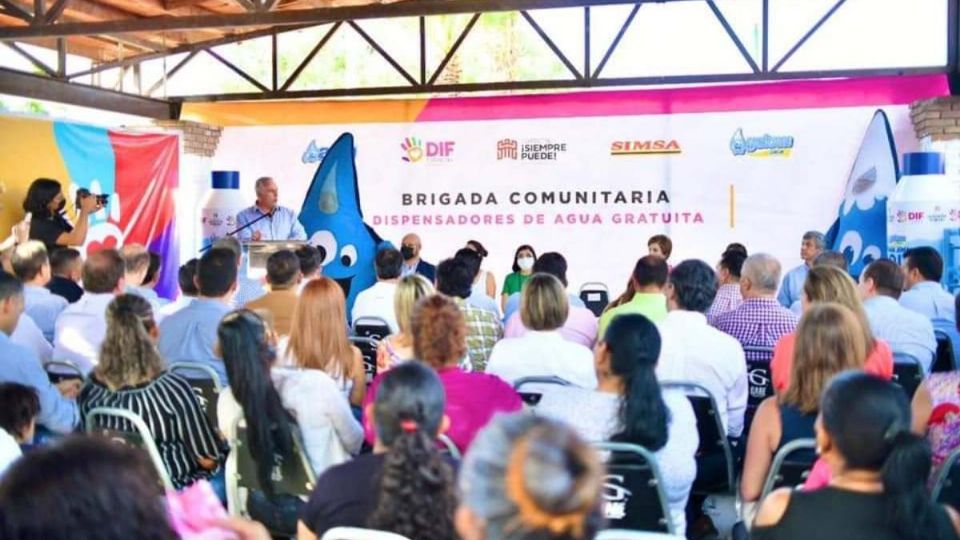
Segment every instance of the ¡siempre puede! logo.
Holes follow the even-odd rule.
[[[428,141],[425,143],[422,139],[415,137],[407,137],[401,143],[401,148],[403,151],[402,160],[409,163],[416,163],[424,161],[433,162],[440,162],[451,161],[455,146],[455,141]]]
[[[610,154],[614,156],[653,155],[673,155],[682,153],[681,146],[677,140],[667,140],[660,139],[652,140],[614,141],[611,145]]]

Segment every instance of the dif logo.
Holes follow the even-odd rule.
[[[447,162],[452,161],[452,155],[455,149],[455,141],[425,141],[416,137],[407,137],[402,141],[401,146],[403,153],[402,160],[409,163],[416,163],[424,161],[433,162]]]

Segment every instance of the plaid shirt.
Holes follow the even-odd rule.
[[[733,310],[720,315],[716,320],[715,327],[737,339],[745,347],[763,347],[772,349],[783,335],[794,332],[798,323],[798,317],[789,310],[781,306],[775,298],[750,298],[745,300],[741,306]]]
[[[743,303],[743,299],[741,295],[739,282],[735,284],[727,284],[721,285],[713,303],[706,313],[708,323],[715,326],[719,316],[737,308]]]
[[[503,327],[498,315],[483,309],[468,305],[464,299],[455,296],[454,301],[458,306],[466,319],[468,356],[471,364],[472,371],[481,372],[485,370],[486,364],[494,346],[503,336]]]

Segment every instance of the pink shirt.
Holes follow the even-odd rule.
[[[559,332],[565,340],[580,344],[592,350],[597,340],[598,328],[598,320],[589,309],[571,306],[566,322]],[[508,319],[504,333],[505,338],[521,337],[530,331],[523,324],[518,311]]]
[[[478,431],[484,427],[497,412],[512,412],[522,409],[522,402],[519,396],[510,385],[498,377],[483,373],[471,373],[454,366],[436,370],[446,391],[446,402],[445,413],[450,421],[450,427],[446,434],[462,452],[466,451]],[[364,400],[364,410],[374,401],[381,378],[386,374],[381,374],[374,379],[369,387]],[[366,441],[372,445],[375,438],[371,419],[365,415],[363,424]]]

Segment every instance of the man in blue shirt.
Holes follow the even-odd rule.
[[[216,371],[222,384],[227,385],[227,377],[223,362],[215,353],[218,326],[223,316],[231,310],[232,297],[236,291],[237,279],[237,263],[234,253],[228,249],[212,248],[203,254],[198,263],[196,277],[199,294],[192,302],[162,321],[159,328],[159,351],[168,364],[176,362],[195,362],[208,365]]]
[[[795,302],[799,301],[804,283],[808,272],[817,257],[824,249],[824,235],[817,231],[807,231],[802,238],[800,255],[804,262],[788,272],[784,277],[777,299],[783,307],[790,308]]]
[[[48,342],[53,343],[56,319],[68,304],[67,300],[53,293],[45,287],[50,280],[52,274],[47,252],[42,242],[32,240],[17,246],[12,255],[11,263],[15,274],[23,283],[25,305],[24,312],[31,317],[43,333]]]
[[[944,290],[940,283],[943,273],[943,260],[939,253],[933,247],[923,246],[906,250],[903,257],[903,269],[905,276],[905,291],[900,298],[900,305],[925,316],[936,324],[941,324],[951,327],[956,323],[956,308],[954,302],[954,297]]]
[[[237,227],[242,227],[258,219],[256,223],[249,227],[236,234],[241,241],[305,240],[307,236],[304,228],[297,218],[296,213],[291,209],[278,205],[278,188],[276,183],[271,177],[261,177],[256,182],[255,187],[257,198],[254,205],[240,212],[237,216]]]
[[[929,319],[900,305],[897,300],[901,295],[904,279],[903,273],[894,261],[887,259],[879,259],[868,266],[861,275],[859,288],[865,310],[873,335],[887,342],[895,355],[906,355],[914,358],[920,362],[926,372],[929,373],[937,346],[933,326]]]
[[[36,423],[48,430],[59,433],[68,433],[74,430],[79,420],[77,405],[74,399],[79,392],[80,385],[78,380],[65,381],[55,386],[51,384],[47,375],[34,353],[28,349],[12,342],[9,336],[14,332],[24,307],[23,286],[18,279],[4,272],[0,272],[0,382],[12,382],[30,386],[36,390],[40,401],[40,413]]]

